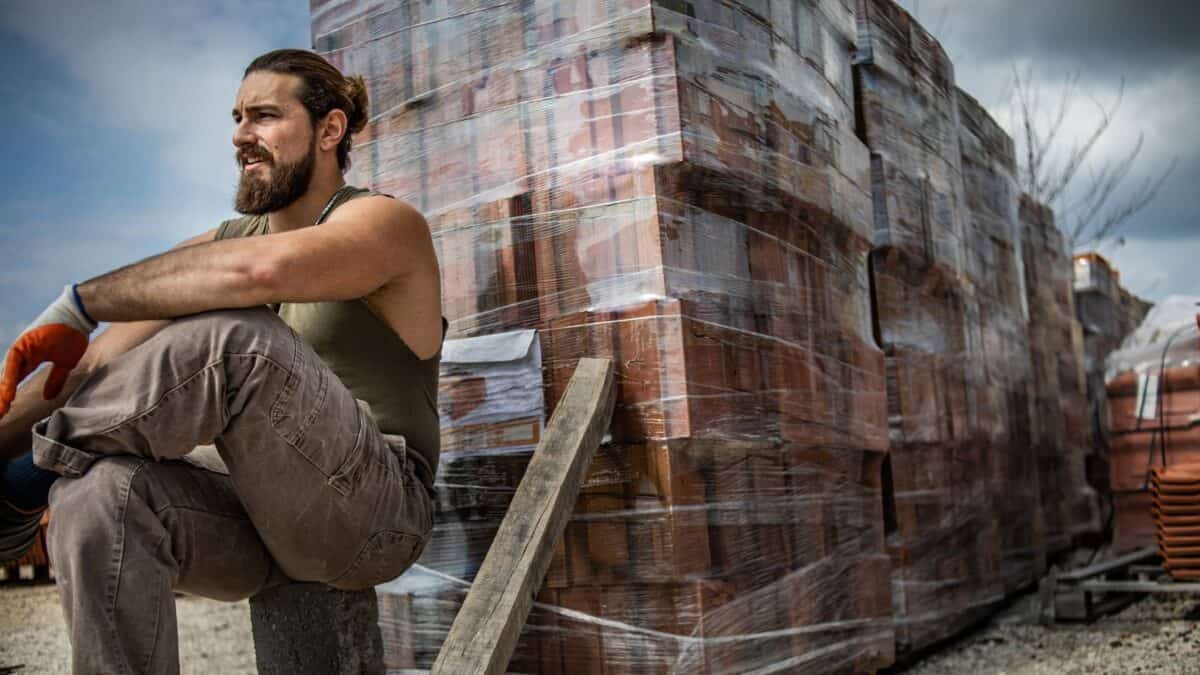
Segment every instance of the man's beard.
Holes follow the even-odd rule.
[[[309,150],[300,160],[290,164],[276,164],[272,162],[270,179],[248,175],[243,169],[240,177],[235,202],[235,209],[240,213],[248,215],[260,215],[282,210],[296,201],[306,193],[314,172],[316,141],[315,134]]]

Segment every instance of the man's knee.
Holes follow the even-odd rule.
[[[156,337],[174,343],[184,342],[196,344],[199,348],[217,352],[247,354],[259,354],[285,358],[294,348],[295,333],[276,314],[266,307],[214,310],[175,319]]]
[[[145,460],[131,457],[111,457],[98,460],[82,475],[76,478],[63,477],[55,481],[49,496],[51,516],[47,534],[51,562],[58,568],[68,563],[68,556],[82,555],[89,556],[106,554],[119,535],[121,522],[131,492],[138,492],[136,477]]]

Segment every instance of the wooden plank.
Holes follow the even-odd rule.
[[[561,536],[592,457],[610,423],[614,404],[612,360],[582,358],[553,414],[495,538],[432,669],[434,675],[459,675],[463,673],[504,673],[520,633],[549,564],[557,541]]]

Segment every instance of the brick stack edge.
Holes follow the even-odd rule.
[[[1051,219],[1019,219],[1011,142],[978,105],[954,87],[952,67],[937,43],[894,4],[873,0],[524,0],[520,2],[313,0],[313,45],[345,71],[365,75],[372,98],[370,124],[356,141],[349,180],[409,199],[428,216],[442,266],[445,309],[455,338],[537,327],[548,403],[558,400],[580,356],[610,356],[615,362],[618,398],[610,439],[598,452],[511,664],[513,671],[606,673],[871,671],[962,628],[1038,573],[1047,555],[1093,524],[1076,440],[1053,387],[1077,384],[1070,376],[1038,380],[1038,356],[1055,359],[1054,373],[1074,367],[1069,259]],[[495,453],[467,444],[441,463],[435,540],[416,568],[379,595],[386,659],[390,669],[430,667],[521,476],[529,454]]]
[[[1128,494],[1142,491],[1147,478],[1148,434],[1139,433],[1137,419],[1130,407],[1136,405],[1136,377],[1132,382],[1127,378],[1117,384],[1114,403],[1125,417],[1116,421],[1119,428],[1114,428],[1108,412],[1109,403],[1106,380],[1106,363],[1109,355],[1118,350],[1123,340],[1141,324],[1152,305],[1131,293],[1121,285],[1119,274],[1105,258],[1095,253],[1075,255],[1073,289],[1077,316],[1083,329],[1085,362],[1090,416],[1093,428],[1094,452],[1088,467],[1088,482],[1102,495],[1101,502],[1110,510],[1114,526],[1114,546],[1119,550],[1153,543],[1148,512],[1148,496]],[[1141,522],[1142,526],[1131,528],[1129,524]],[[1139,511],[1145,511],[1145,517],[1138,518]]]

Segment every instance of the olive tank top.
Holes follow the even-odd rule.
[[[426,360],[419,359],[387,323],[372,311],[364,298],[354,300],[304,303],[282,303],[275,311],[300,337],[306,341],[356,398],[367,402],[382,433],[403,435],[407,445],[425,460],[431,476],[437,467],[440,450],[440,432],[437,395],[441,351]],[[265,215],[236,218],[223,222],[215,233],[218,240],[267,234],[268,221]],[[350,199],[380,193],[346,185],[335,194],[315,225],[323,223],[329,214]],[[443,340],[447,325],[443,318]]]

